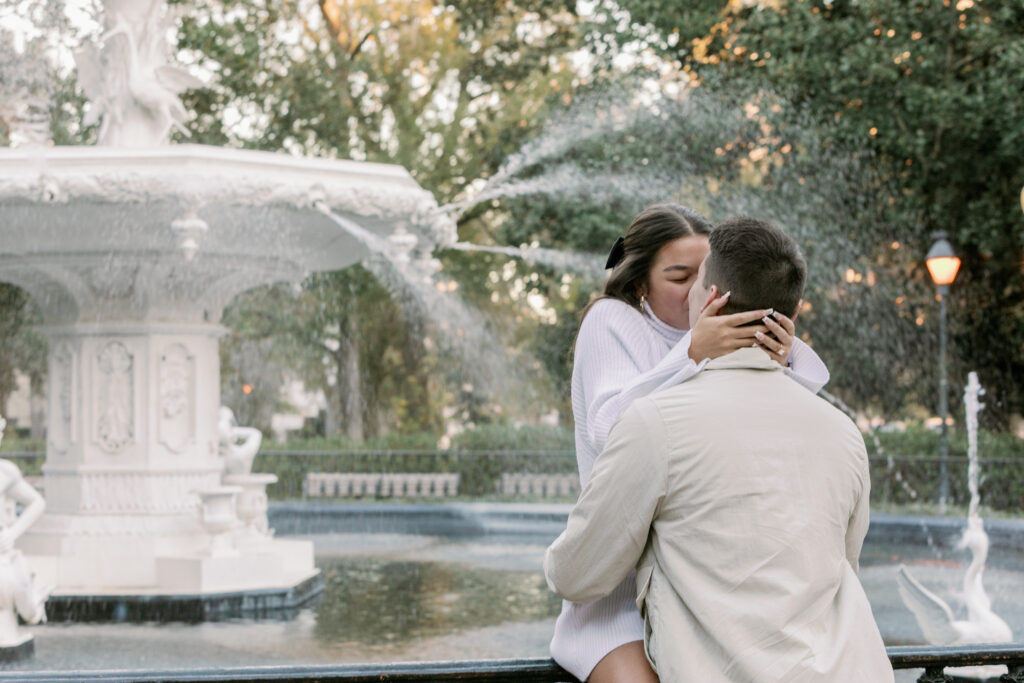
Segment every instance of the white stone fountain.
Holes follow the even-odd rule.
[[[454,225],[437,212],[435,200],[400,167],[168,143],[169,132],[186,118],[176,94],[198,83],[167,62],[165,7],[158,0],[107,0],[101,43],[76,54],[83,87],[91,100],[90,117],[101,120],[100,146],[0,148],[0,279],[26,288],[41,309],[49,342],[48,430],[44,482],[47,511],[19,543],[43,582],[55,586],[50,605],[92,597],[196,596],[274,590],[290,593],[316,579],[311,542],[271,538],[257,512],[238,520],[238,489],[222,480],[225,464],[219,452],[219,322],[223,308],[236,294],[261,284],[301,280],[310,272],[343,268],[371,256],[367,248],[323,212],[324,207],[382,237],[406,231],[424,244],[453,242]]]

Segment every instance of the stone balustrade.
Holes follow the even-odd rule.
[[[413,497],[440,498],[458,496],[460,474],[412,473],[377,474],[339,473],[324,473],[308,472],[305,477],[303,489],[303,497],[337,497],[341,498],[384,497],[404,498]]]
[[[308,472],[303,483],[303,498],[437,498],[457,496],[459,491],[460,474],[412,473],[330,473]],[[557,498],[576,498],[580,489],[578,475],[572,474],[503,473],[498,486],[499,495],[506,497]]]
[[[503,496],[554,497],[564,498],[577,496],[579,492],[579,477],[575,474],[540,474],[518,473],[504,473],[501,478],[500,491]]]

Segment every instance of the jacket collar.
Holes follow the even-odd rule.
[[[739,349],[723,356],[710,360],[703,370],[749,369],[760,370],[783,370],[782,366],[776,362],[761,348],[748,347]]]

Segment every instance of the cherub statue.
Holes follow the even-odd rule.
[[[252,463],[260,447],[262,439],[262,433],[256,428],[239,426],[232,410],[225,406],[221,406],[218,416],[218,429],[220,445],[220,451],[225,460],[225,473],[230,474],[251,474]]]
[[[14,542],[43,514],[45,502],[40,494],[26,482],[17,466],[10,461],[0,459],[0,494],[2,498],[2,518],[0,522],[0,648],[17,646],[32,638],[20,632],[16,615],[20,615],[29,625],[46,621],[44,605],[51,591],[47,588],[41,590],[33,584],[33,575],[19,550],[14,548]],[[0,443],[7,422],[0,416]],[[21,513],[17,514],[16,509],[17,503],[22,505]]]
[[[167,144],[172,127],[188,134],[183,124],[189,118],[178,96],[185,89],[201,87],[203,83],[180,68],[168,64],[169,47],[166,36],[171,23],[163,0],[107,0],[104,4],[104,26],[106,31],[100,39],[101,46],[87,45],[74,55],[79,75],[79,83],[91,101],[91,107],[83,122],[86,126],[101,121],[98,137],[101,145],[140,147]]]

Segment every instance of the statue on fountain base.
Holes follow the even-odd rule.
[[[18,615],[28,624],[37,624],[46,621],[45,604],[51,589],[34,586],[34,577],[20,551],[14,548],[14,543],[43,513],[45,502],[38,492],[25,481],[16,465],[6,460],[0,460],[0,551],[0,662],[18,661],[34,654],[33,636],[19,629]],[[0,443],[7,422],[0,416]],[[22,504],[21,514],[17,513],[16,504]]]
[[[250,474],[253,461],[260,447],[262,439],[262,433],[256,428],[239,426],[232,410],[225,406],[221,406],[218,415],[218,429],[220,453],[224,459],[225,473],[231,475]]]
[[[269,527],[266,514],[268,506],[266,487],[278,481],[277,475],[252,473],[252,464],[262,442],[262,433],[256,428],[239,426],[232,410],[225,406],[221,406],[218,417],[219,450],[224,460],[224,471],[222,482],[225,487],[239,487],[239,493],[235,501],[235,510],[243,528],[242,541],[252,544],[270,538],[273,532]]]

